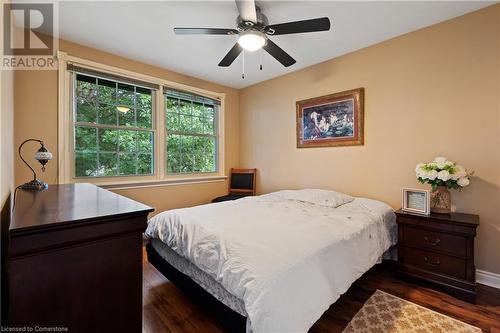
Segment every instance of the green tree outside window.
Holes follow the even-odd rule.
[[[154,133],[152,129],[152,90],[150,89],[116,82],[86,75],[77,74],[75,81],[75,123],[74,127],[75,145],[75,177],[100,177],[117,176],[150,175],[154,173],[153,162]],[[129,108],[127,112],[119,112],[116,106],[125,106]]]
[[[167,154],[167,173],[207,173],[216,172],[217,168],[217,142],[216,123],[217,101],[207,98],[185,93],[175,91],[167,90],[165,97],[166,130],[167,136],[166,140]]]

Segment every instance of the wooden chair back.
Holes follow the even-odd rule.
[[[229,188],[229,193],[234,194],[234,193],[241,194],[255,195],[256,191],[256,168],[249,169],[231,168],[231,174]]]

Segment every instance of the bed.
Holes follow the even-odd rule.
[[[288,190],[226,202],[168,211],[158,214],[150,220],[145,234],[149,241],[149,249],[181,274],[187,276],[230,309],[245,317],[247,332],[306,332],[335,301],[349,288],[352,283],[383,258],[397,241],[397,230],[394,213],[391,207],[380,201],[363,198],[356,198],[333,191],[306,189],[297,191]]]

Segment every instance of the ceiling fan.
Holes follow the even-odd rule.
[[[326,31],[330,30],[330,19],[327,17],[269,25],[267,18],[255,4],[254,0],[235,0],[240,15],[236,18],[237,29],[211,28],[174,28],[175,34],[182,35],[232,35],[238,37],[237,42],[220,62],[218,65],[222,67],[229,67],[243,50],[250,51],[255,51],[262,48],[287,68],[297,61],[276,44],[270,40],[268,36],[322,31]]]

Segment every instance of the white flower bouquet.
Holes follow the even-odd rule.
[[[443,186],[450,189],[456,189],[460,190],[464,187],[468,186],[470,182],[470,178],[473,174],[473,172],[469,173],[464,167],[446,159],[445,157],[436,157],[433,162],[425,163],[419,163],[416,167],[416,175],[419,182],[423,184],[427,183],[431,185],[434,192],[438,186]]]

